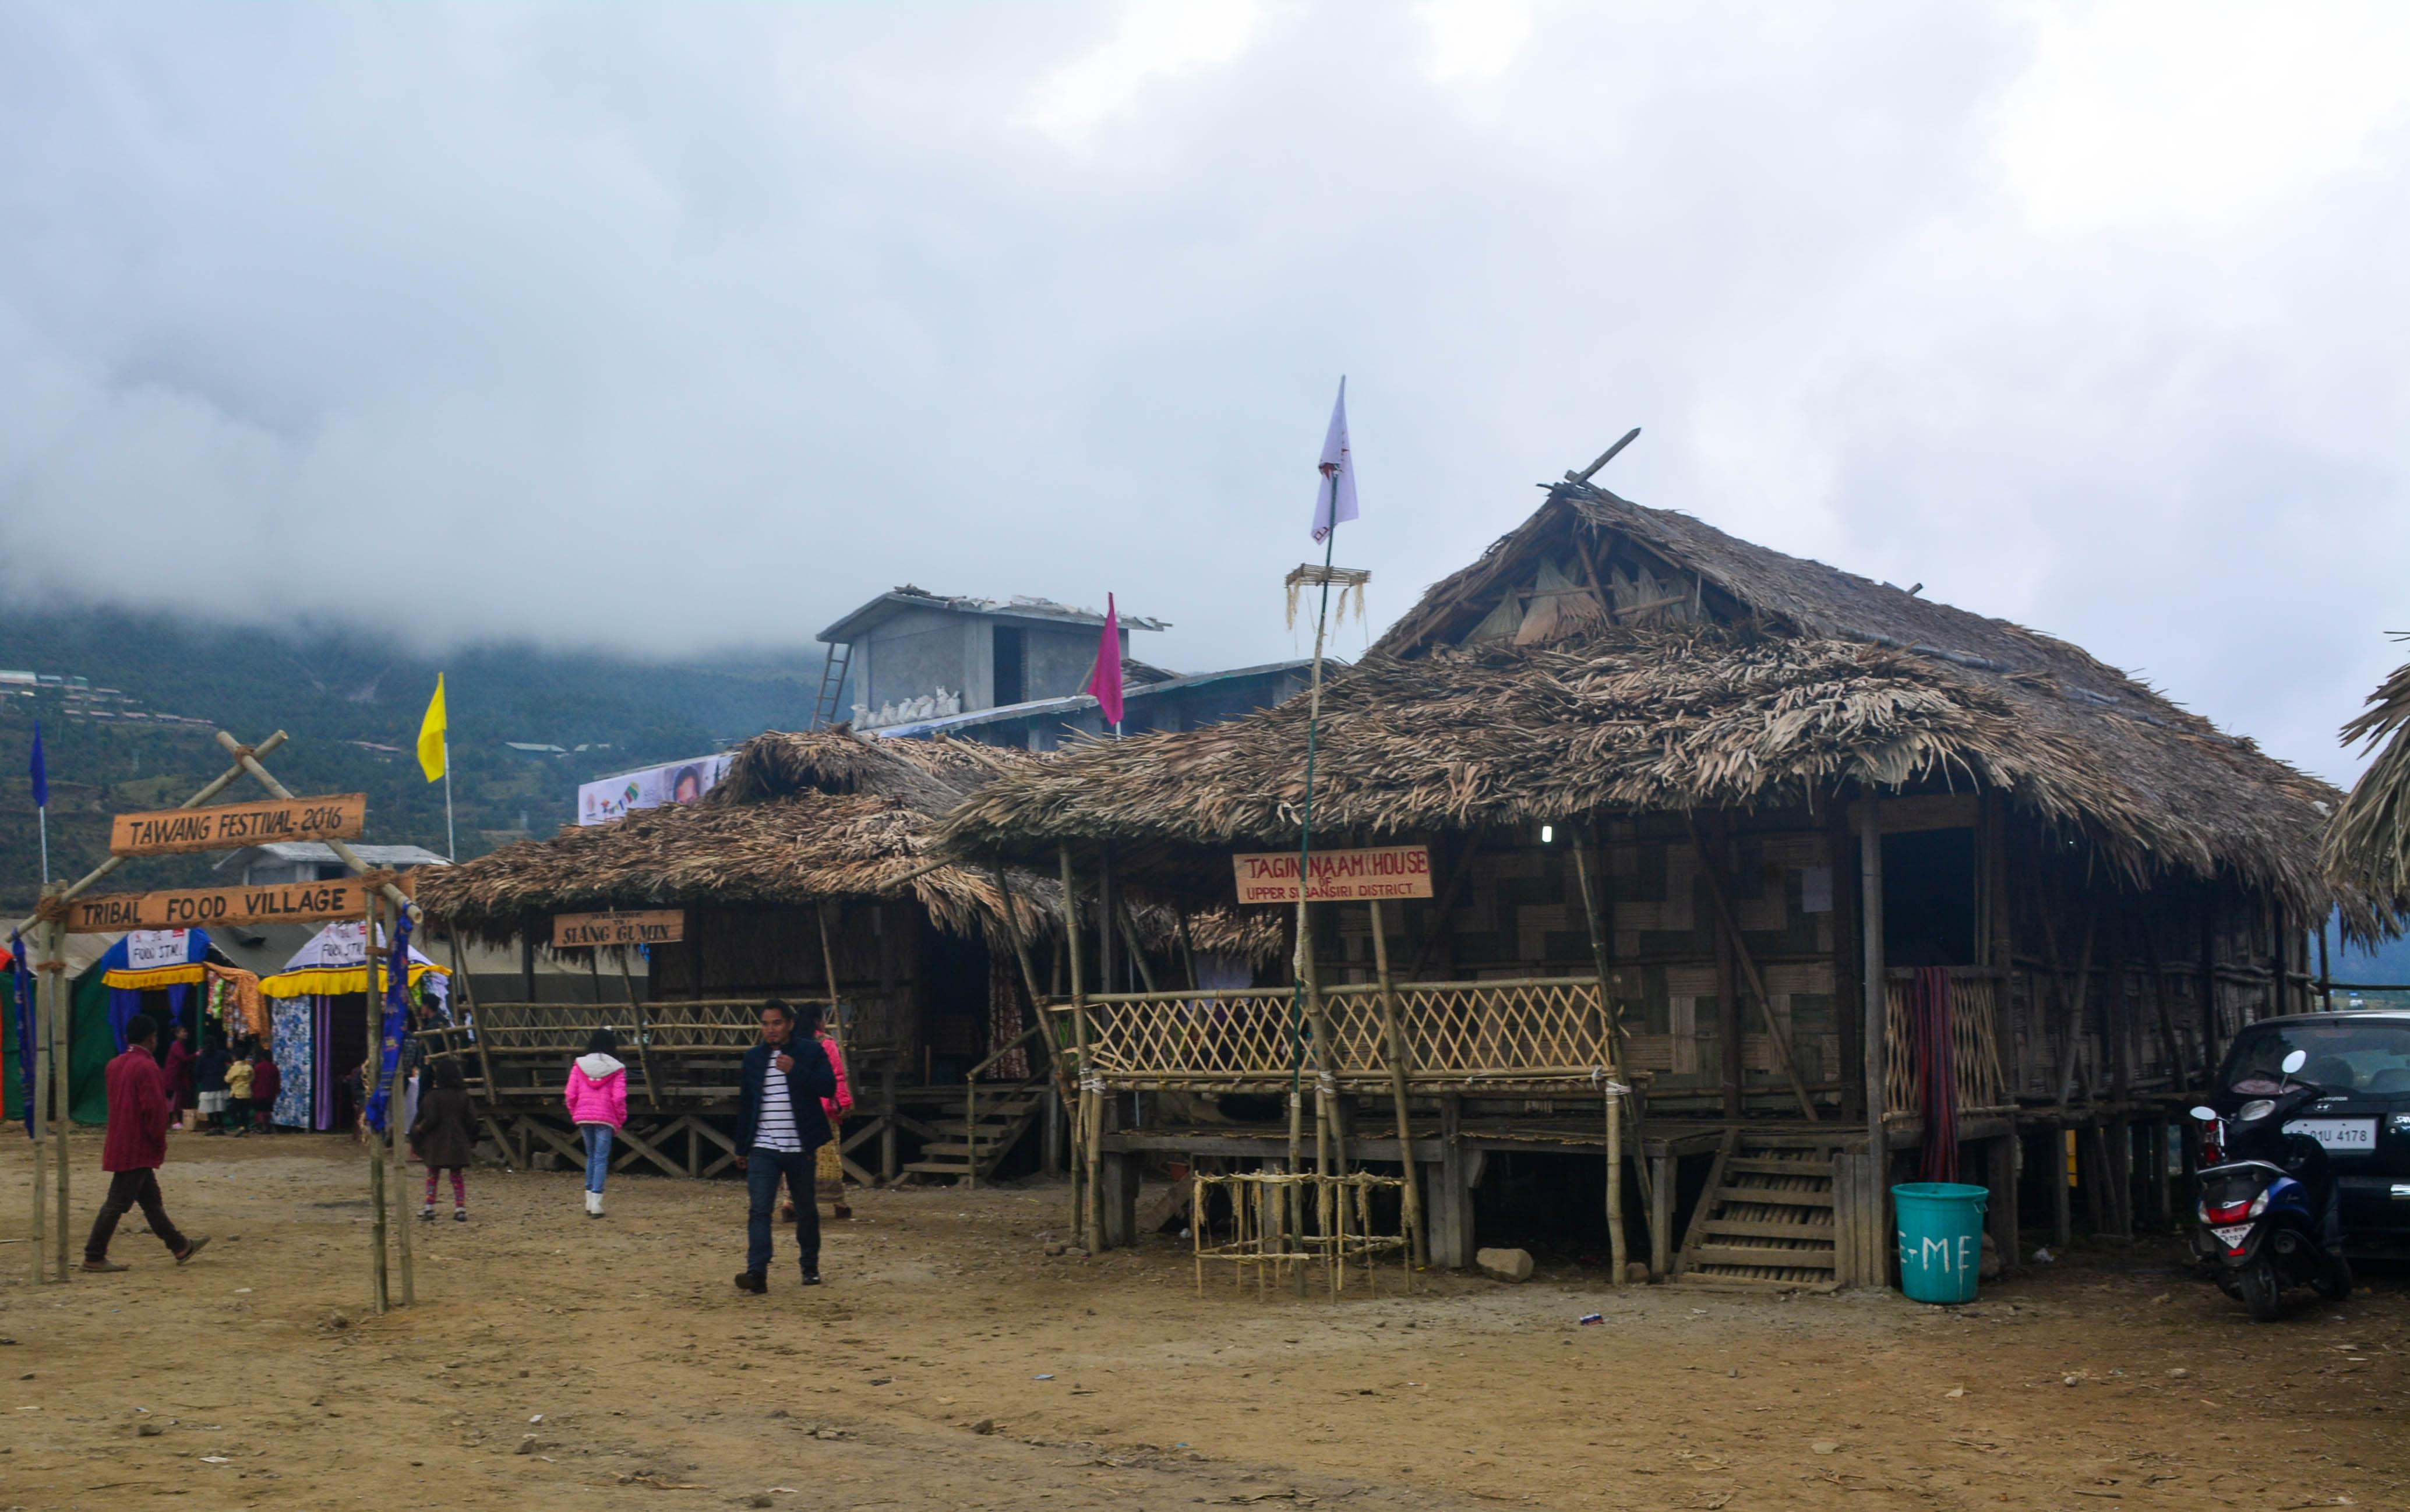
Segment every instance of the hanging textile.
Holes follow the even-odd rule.
[[[34,981],[20,934],[12,930],[9,944],[9,968],[13,986],[15,1035],[22,1111],[29,1138],[35,1135],[34,1054],[33,1007],[35,998]]]
[[[254,973],[236,967],[205,963],[213,1014],[227,1025],[229,1037],[241,1032],[255,1037],[267,1035],[273,1025],[260,984],[261,979]]]
[[[372,1083],[367,1090],[363,1112],[370,1127],[381,1135],[385,1132],[393,1082],[400,1059],[411,1007],[408,984],[409,941],[414,925],[406,912],[400,916],[384,964],[384,992],[378,1044],[371,1048],[370,1060],[375,1068]]]
[[[1020,980],[1017,963],[1009,953],[990,950],[991,1029],[987,1051],[992,1054],[1013,1042],[1026,1028],[1023,1007],[1025,991]],[[994,1062],[987,1074],[994,1080],[1017,1083],[1028,1079],[1030,1072],[1025,1046],[1016,1046]]]
[[[1922,1178],[1927,1182],[1956,1182],[1959,1173],[1953,1019],[1951,975],[1947,967],[1918,967],[1911,991],[1911,1010],[1924,1138]]]
[[[276,999],[272,1013],[271,1054],[280,1075],[279,1090],[270,1120],[281,1127],[306,1128],[322,1127],[315,1115],[314,1059],[316,1040],[312,1022],[315,1000],[305,998]]]
[[[335,1067],[334,1062],[333,1005],[330,997],[316,996],[308,999],[311,1005],[313,1050],[312,1071],[314,1093],[312,1102],[312,1127],[323,1130],[333,1128],[335,1122]]]

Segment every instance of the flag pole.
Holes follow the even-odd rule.
[[[45,886],[51,881],[47,846],[47,804],[36,807],[37,810],[40,843],[41,881]]]
[[[447,707],[443,747],[443,758],[446,812],[447,859],[457,863],[457,844],[455,836],[451,770],[448,747],[448,711]]]
[[[1302,1095],[1301,1081],[1305,983],[1313,947],[1308,909],[1313,812],[1314,778],[1318,739],[1318,717],[1327,630],[1330,574],[1336,552],[1338,470],[1330,472],[1329,528],[1325,536],[1326,555],[1310,680],[1308,736],[1301,817],[1298,909],[1291,1010],[1291,1059],[1292,1083],[1288,1112],[1287,1168],[1293,1175],[1302,1164]],[[1289,1222],[1292,1234],[1302,1235],[1302,1204],[1295,1186],[1291,1186]],[[1321,1129],[1328,1112],[1317,1103],[1317,1129]],[[1319,1137],[1317,1146],[1328,1147]]]

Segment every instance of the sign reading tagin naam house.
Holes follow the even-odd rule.
[[[1433,896],[1429,848],[1423,844],[1318,850],[1312,853],[1309,901],[1353,901],[1425,898]],[[1299,854],[1294,851],[1235,854],[1234,859],[1238,901],[1241,904],[1295,903],[1298,899]]]
[[[364,832],[366,794],[350,793],[116,815],[109,848],[116,856],[169,854],[246,847],[279,842],[357,839]]]

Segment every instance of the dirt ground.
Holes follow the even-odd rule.
[[[1195,1290],[1184,1247],[1169,1239],[1095,1259],[1044,1253],[1065,1231],[1063,1188],[862,1193],[851,1223],[828,1225],[824,1288],[801,1289],[784,1241],[767,1297],[740,1296],[742,1188],[620,1176],[602,1221],[583,1216],[573,1172],[471,1173],[471,1223],[415,1226],[418,1307],[368,1317],[365,1173],[357,1148],[333,1136],[176,1137],[163,1178],[171,1214],[215,1243],[183,1269],[130,1216],[114,1252],[135,1269],[37,1288],[27,1281],[28,1148],[0,1143],[1,1508],[214,1506],[555,1508],[1181,1508],[1201,1504],[1387,1507],[1993,1508],[2409,1506],[2410,1275],[2379,1272],[2361,1297],[2261,1327],[2175,1266],[2171,1245],[2085,1251],[1953,1311],[1875,1296],[1767,1298],[1662,1286],[1613,1293],[1597,1273],[1546,1272],[1520,1287],[1445,1275],[1338,1301]],[[96,1133],[75,1139],[77,1248],[101,1192]]]

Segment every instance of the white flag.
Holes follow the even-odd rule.
[[[1358,518],[1357,496],[1345,410],[1345,380],[1343,376],[1321,457],[1312,539],[1316,544],[1324,544],[1337,523]]]

